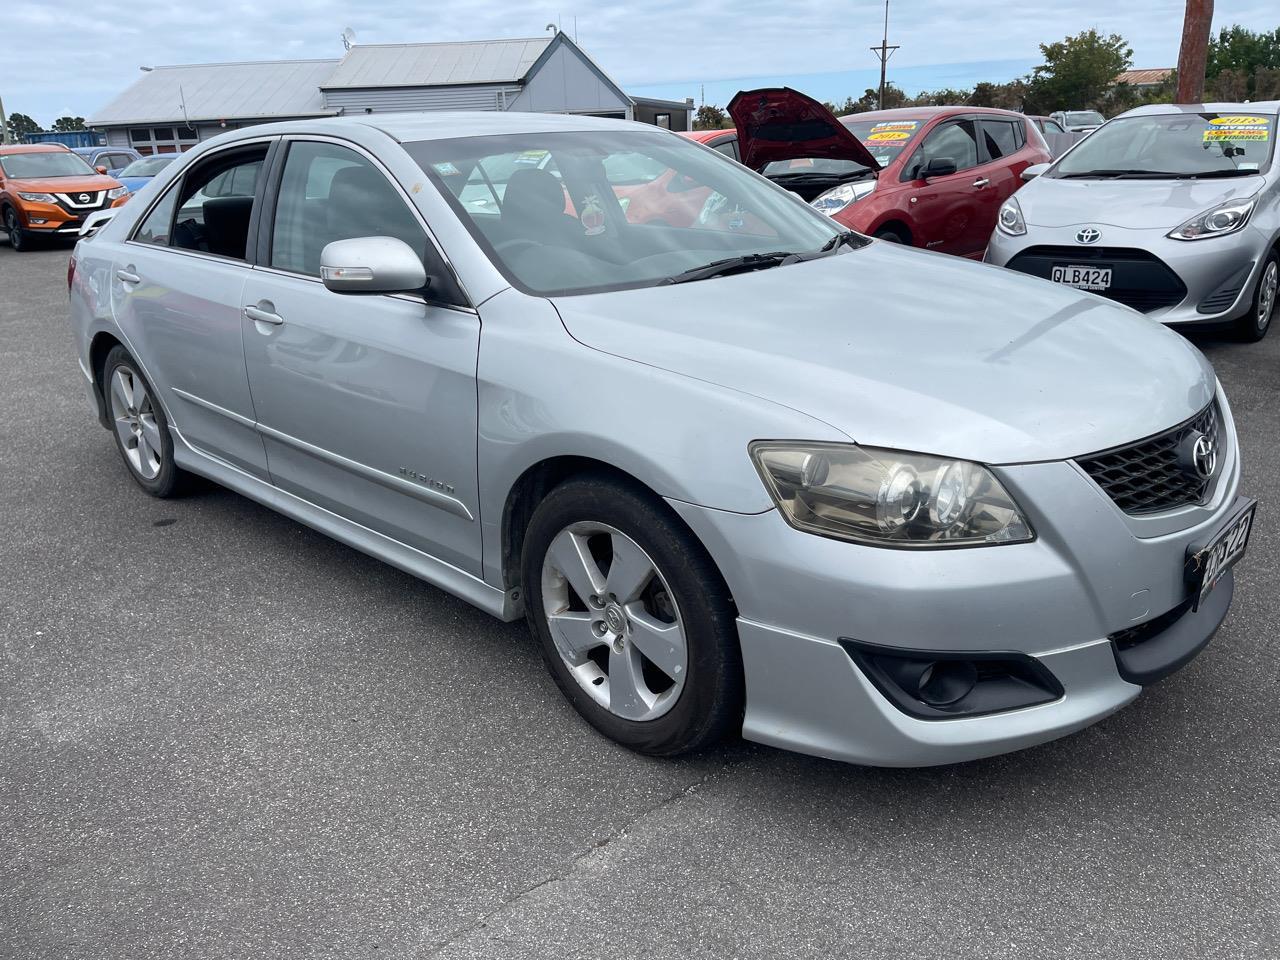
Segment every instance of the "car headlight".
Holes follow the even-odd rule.
[[[30,193],[19,192],[18,195],[21,199],[29,202],[40,203],[55,204],[57,201],[53,194],[36,192]]]
[[[1002,205],[998,211],[997,226],[1001,232],[1011,236],[1021,236],[1026,234],[1026,226],[1020,206],[1015,196],[1010,196]]]
[[[841,184],[823,193],[811,202],[811,206],[829,216],[839,212],[852,203],[871,194],[875,188],[875,181],[860,181],[852,183]]]
[[[779,441],[756,441],[749,451],[765,484],[786,521],[797,529],[828,537],[871,545],[916,548],[995,545],[1031,541],[1035,535],[1010,495],[986,467],[967,461],[846,444]]]
[[[1244,227],[1255,207],[1257,196],[1241,200],[1237,199],[1226,201],[1192,218],[1168,234],[1169,238],[1183,240],[1198,240],[1232,233]]]
[[[115,200],[129,193],[128,187],[122,186],[110,189],[107,194],[108,199]]]

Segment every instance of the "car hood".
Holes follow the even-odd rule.
[[[851,131],[820,103],[797,91],[783,87],[740,91],[730,102],[727,109],[738,131],[741,163],[757,171],[770,162],[804,158],[821,158],[853,161],[876,171],[882,167]]]
[[[150,182],[154,178],[151,176],[139,176],[137,177],[124,177],[118,178],[120,183],[132,192],[136,192]]]
[[[16,191],[72,194],[83,192],[95,192],[113,189],[120,185],[119,181],[110,176],[94,174],[81,176],[41,178],[12,179],[8,181],[9,189]]]
[[[1261,175],[1217,180],[1089,180],[1040,177],[1016,194],[1027,225],[1046,227],[1063,227],[1081,224],[1108,225],[1133,229],[1152,229],[1171,230],[1207,209],[1232,198],[1253,196],[1265,183]]]
[[[1190,418],[1211,400],[1217,383],[1211,366],[1187,340],[1134,312],[1104,299],[991,266],[879,243],[843,254],[751,273],[697,282],[553,299],[570,334],[592,348],[777,402],[829,423],[859,443],[995,463],[1064,459],[1128,443]]]

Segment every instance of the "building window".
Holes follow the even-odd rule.
[[[131,128],[129,132],[130,143],[141,155],[147,155],[182,152],[196,145],[199,139],[196,131],[186,125],[177,127]]]
[[[671,129],[671,113],[657,113],[655,116],[655,125],[664,129]]]

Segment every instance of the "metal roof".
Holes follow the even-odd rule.
[[[102,126],[180,121],[184,115],[191,121],[204,120],[300,117],[327,115],[336,112],[325,108],[320,87],[340,61],[332,59],[316,60],[272,61],[166,66],[156,66],[88,119],[89,126]]]
[[[1115,78],[1115,83],[1119,84],[1140,85],[1155,85],[1164,82],[1173,72],[1173,68],[1160,68],[1156,69],[1145,69],[1124,71]]]
[[[325,89],[352,88],[380,88],[402,86],[432,86],[513,82],[524,79],[533,65],[555,38],[548,36],[537,38],[460,42],[370,45],[357,45],[350,50],[330,76],[318,84]]]

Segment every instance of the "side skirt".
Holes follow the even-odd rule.
[[[509,623],[523,616],[523,608],[517,597],[432,556],[345,518],[257,478],[190,445],[177,429],[169,426],[174,442],[175,463],[184,469],[213,481],[347,545],[382,561],[466,601],[490,614]]]

